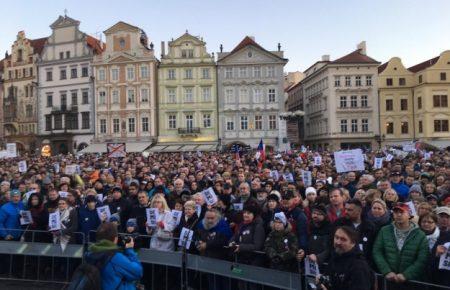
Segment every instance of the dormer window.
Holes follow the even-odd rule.
[[[119,45],[121,49],[124,49],[125,47],[125,39],[121,38],[119,41]]]

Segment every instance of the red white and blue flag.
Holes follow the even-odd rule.
[[[266,157],[265,154],[265,147],[262,139],[261,139],[259,144],[257,148],[256,158],[258,159],[258,167],[260,167],[261,168],[263,163],[264,163]]]

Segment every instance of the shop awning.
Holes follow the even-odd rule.
[[[217,147],[217,144],[203,144],[205,145],[200,145],[194,150],[199,151],[204,151],[202,152],[211,151],[216,151]]]
[[[151,145],[151,142],[127,142],[126,145],[126,152],[142,152],[146,149]]]

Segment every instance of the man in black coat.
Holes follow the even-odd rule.
[[[352,227],[342,226],[338,227],[334,235],[333,248],[325,275],[329,277],[329,282],[325,283],[316,282],[320,285],[319,289],[326,290],[372,290],[375,280],[375,276],[365,259],[363,254],[360,250],[358,246],[359,239],[358,234]]]
[[[110,213],[113,214],[118,213],[120,217],[120,223],[122,226],[126,225],[127,220],[128,221],[131,209],[131,205],[129,201],[124,197],[122,196],[123,192],[121,188],[117,187],[115,187],[112,191],[113,199],[111,202],[107,202],[106,205],[108,205],[110,209]]]

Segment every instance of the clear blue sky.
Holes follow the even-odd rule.
[[[50,35],[50,24],[67,9],[69,16],[81,21],[81,30],[92,35],[105,30],[119,20],[125,21],[144,29],[155,46],[159,58],[160,43],[177,37],[187,29],[194,35],[201,35],[207,43],[208,52],[217,52],[222,42],[226,51],[231,50],[246,35],[255,36],[258,43],[270,50],[275,50],[279,41],[289,61],[286,71],[304,70],[320,58],[324,54],[330,54],[332,60],[352,51],[360,41],[367,40],[368,54],[383,63],[395,55],[401,57],[405,65],[410,66],[438,55],[442,51],[450,49],[450,0],[378,0],[374,1],[354,0],[311,0],[307,1],[281,0],[176,0],[119,1],[91,0],[67,1],[63,0],[53,1],[42,0],[36,1],[17,0],[1,5],[3,10],[0,28],[0,55],[3,56],[5,51],[9,51],[18,31],[25,30],[28,38],[38,38]]]

